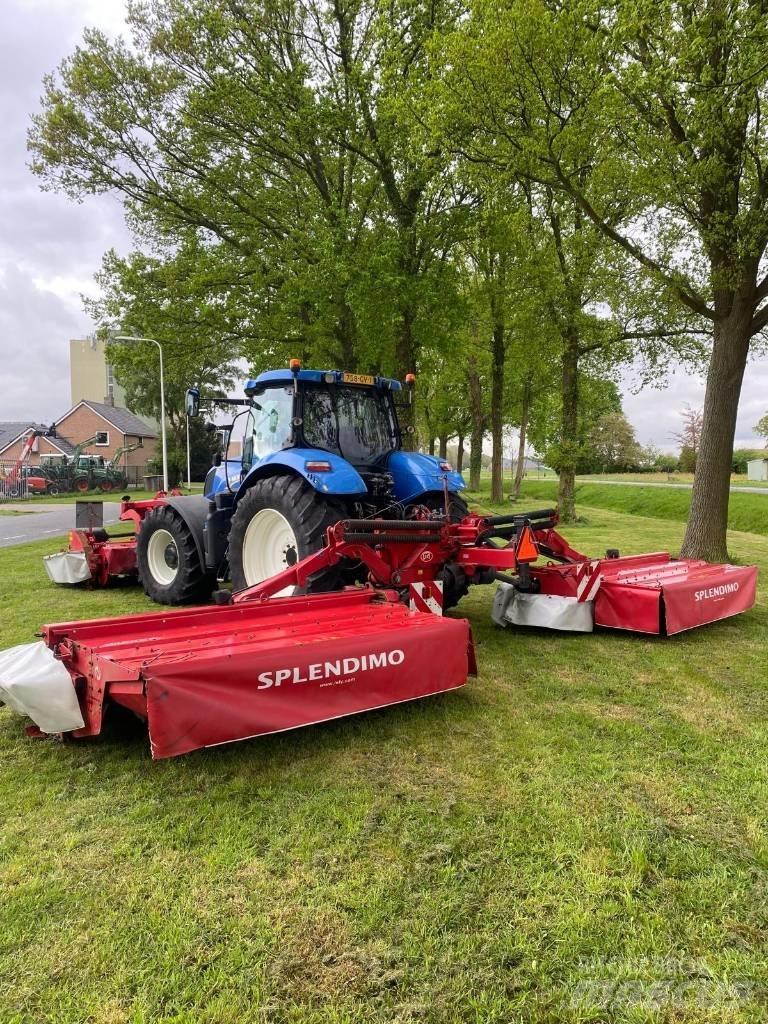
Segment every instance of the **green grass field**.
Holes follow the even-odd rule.
[[[672,488],[668,489],[653,487],[646,488],[577,482],[575,491],[577,506],[586,506],[625,513],[634,516],[642,516],[684,523],[687,519],[691,496],[691,491]],[[729,505],[729,526],[734,530],[768,536],[768,495],[737,493],[731,493]],[[556,504],[558,487],[557,482],[541,481],[530,481],[525,484],[525,495],[545,503]]]
[[[472,621],[481,671],[463,690],[428,701],[153,764],[142,737],[66,745],[26,739],[19,717],[0,710],[0,758],[3,774],[0,840],[0,1020],[5,1024],[271,1024],[597,1022],[752,1022],[766,1020],[768,735],[767,606],[765,596],[750,614],[666,641],[605,634],[567,636],[496,630],[489,621],[490,588],[477,588],[459,610]],[[148,609],[139,590],[65,591],[48,584],[39,561],[55,541],[0,551],[1,646],[28,641],[41,623]],[[680,546],[680,522],[584,507],[584,522],[565,531],[578,548],[597,553],[611,545],[629,552]],[[768,569],[768,537],[734,531],[729,540],[735,556]]]

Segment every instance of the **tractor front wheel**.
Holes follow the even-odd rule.
[[[157,603],[172,605],[180,605],[206,600],[210,596],[214,583],[212,577],[204,571],[193,535],[189,527],[172,508],[162,506],[148,513],[141,524],[137,541],[137,562],[140,581],[146,594]]]
[[[229,560],[233,590],[237,591],[265,580],[294,564],[323,546],[327,528],[349,514],[343,505],[318,493],[302,477],[281,475],[258,480],[241,499],[233,516],[229,538]],[[335,567],[318,573],[310,580],[307,590],[314,592],[338,589],[342,584],[339,569]],[[294,588],[286,587],[279,596],[293,594]]]

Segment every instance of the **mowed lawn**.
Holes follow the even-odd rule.
[[[0,1020],[5,1024],[244,1024],[248,1022],[752,1022],[766,1019],[768,924],[768,659],[765,646],[768,614],[763,583],[759,607],[747,615],[667,641],[605,634],[570,636],[496,630],[489,621],[492,588],[477,588],[459,609],[472,620],[481,674],[461,691],[390,710],[153,764],[142,737],[67,745],[26,739],[19,716],[0,710],[2,789],[0,844]],[[138,590],[61,591],[46,582],[40,556],[57,546],[49,542],[0,551],[1,646],[29,640],[41,622],[144,610],[148,604]],[[577,546],[593,554],[615,545],[627,553],[679,547],[683,524],[585,508],[586,522],[564,532]],[[729,541],[734,557],[768,567],[768,537],[735,532]]]

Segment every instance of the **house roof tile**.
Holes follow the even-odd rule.
[[[74,408],[84,405],[110,423],[123,435],[150,438],[154,438],[158,435],[155,430],[128,410],[124,408],[88,400],[84,400],[77,404]],[[74,410],[72,409],[57,422],[61,423]]]

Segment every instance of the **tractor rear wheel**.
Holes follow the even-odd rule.
[[[233,517],[229,537],[229,561],[233,590],[240,590],[269,578],[322,547],[328,527],[349,515],[342,504],[319,494],[300,476],[279,475],[258,480],[241,499]],[[306,589],[311,592],[334,590],[343,586],[339,570],[335,567],[315,574]],[[281,596],[296,592],[290,587],[280,592]]]
[[[195,541],[190,528],[172,508],[161,506],[148,513],[141,524],[137,541],[137,562],[140,581],[146,594],[158,604],[179,605],[208,600],[215,582],[202,566]]]

